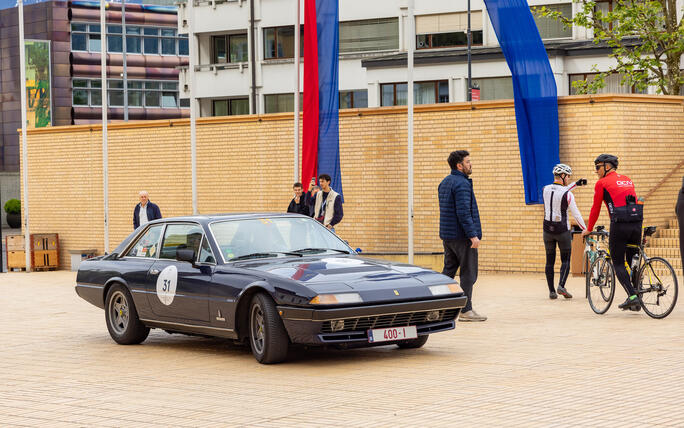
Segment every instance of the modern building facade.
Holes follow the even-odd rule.
[[[101,119],[101,44],[104,37],[107,41],[108,117],[114,121],[124,119],[123,52],[123,33],[121,3],[107,3],[105,33],[100,27],[99,1],[35,1],[24,6],[25,40],[45,42],[45,56],[27,56],[28,65],[45,68],[42,78],[31,78],[36,73],[27,72],[27,81],[34,82],[44,80],[33,89],[30,83],[27,87],[29,110],[36,101],[38,91],[43,95],[45,122],[28,118],[29,126],[54,126],[74,124],[99,123]],[[188,101],[180,100],[178,86],[179,68],[188,64],[188,38],[177,33],[176,7],[169,1],[156,1],[164,4],[126,4],[126,40],[128,116],[130,120],[189,117]],[[0,2],[0,135],[0,172],[15,172],[19,170],[19,136],[17,132],[21,125],[18,11],[15,0]]]
[[[248,112],[267,113],[293,110],[295,1],[291,0],[194,0],[192,13],[185,2],[179,6],[179,33],[187,33],[189,23],[194,23],[196,50],[196,95],[200,116],[243,114]],[[406,52],[409,45],[408,0],[343,0],[339,8],[339,70],[340,108],[373,107],[407,104]],[[467,97],[467,60],[466,55],[467,1],[422,0],[415,2],[416,51],[414,57],[415,104],[465,101]],[[548,52],[559,95],[573,94],[572,82],[590,76],[594,65],[605,71],[612,61],[608,57],[609,49],[594,44],[591,31],[584,28],[564,28],[560,22],[544,18],[535,18]],[[482,0],[471,0],[471,25],[473,37],[472,64],[473,83],[481,89],[481,100],[513,98],[510,74]],[[570,17],[580,5],[569,0],[528,0],[531,7],[546,6]],[[629,85],[621,85],[621,76],[615,75],[608,78],[604,92],[631,93],[636,91]],[[616,0],[599,0],[598,7],[607,11],[612,9]],[[185,69],[180,76],[181,91],[188,88],[190,80]],[[300,17],[303,32],[304,20],[302,11]]]

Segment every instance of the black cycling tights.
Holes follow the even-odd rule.
[[[547,253],[546,258],[546,266],[545,270],[548,288],[550,292],[554,291],[554,266],[556,257],[555,248],[552,254]],[[564,287],[566,281],[569,274],[570,266],[570,259],[571,251],[560,251],[561,259],[561,265],[560,272],[559,287]]]
[[[544,231],[544,241],[546,252],[546,264],[545,271],[548,287],[550,292],[554,292],[554,268],[556,256],[556,244],[560,249],[561,263],[559,283],[559,287],[564,287],[570,270],[571,242],[571,235],[569,231],[561,234],[551,234]]]
[[[610,228],[609,239],[609,247],[615,274],[621,284],[629,296],[636,294],[625,266],[625,261],[631,264],[632,259],[639,251],[635,248],[628,248],[627,244],[639,245],[641,238],[642,222],[636,222],[634,223],[612,223]]]

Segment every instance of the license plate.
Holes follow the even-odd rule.
[[[416,326],[404,326],[402,327],[375,329],[368,330],[368,339],[370,343],[375,343],[389,341],[394,341],[408,339],[413,339],[417,338],[417,330]]]

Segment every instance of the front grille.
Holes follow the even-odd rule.
[[[459,309],[447,309],[445,310],[439,310],[439,316],[436,320],[427,321],[427,314],[433,311],[426,311],[403,313],[344,319],[344,329],[336,331],[338,332],[364,331],[369,329],[395,327],[413,325],[420,326],[420,325],[453,320],[457,315]],[[332,333],[331,324],[335,321],[325,321],[322,326],[322,333]]]

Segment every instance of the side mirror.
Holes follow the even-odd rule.
[[[185,248],[181,248],[176,250],[176,260],[181,261],[189,262],[190,263],[194,266],[195,265],[196,257],[195,251],[193,249]]]

